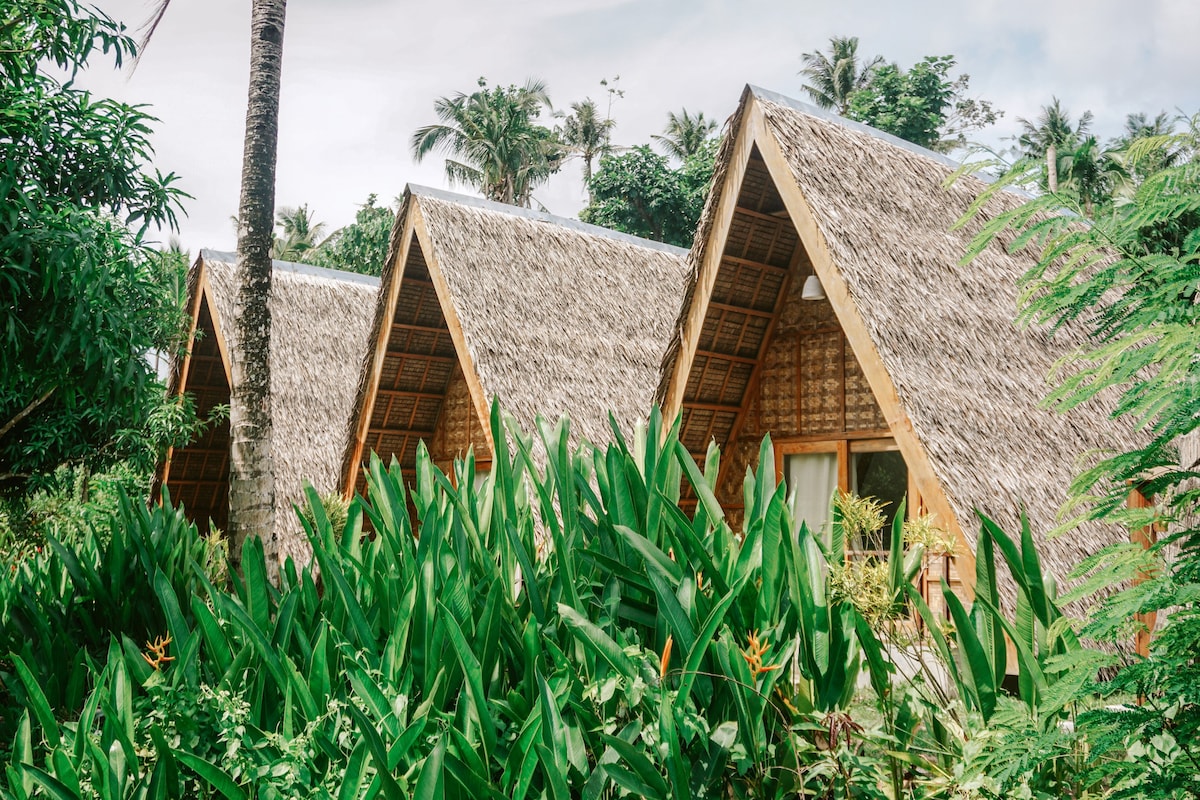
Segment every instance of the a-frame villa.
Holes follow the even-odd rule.
[[[907,493],[910,511],[928,510],[959,543],[949,578],[971,591],[977,508],[1014,532],[1024,503],[1048,564],[1060,575],[1122,532],[1095,524],[1062,537],[1039,536],[1055,527],[1081,453],[1122,446],[1130,432],[1094,408],[1062,416],[1039,407],[1051,366],[1079,340],[1014,326],[1018,280],[1034,260],[993,246],[968,265],[958,263],[982,221],[1022,200],[1003,192],[986,206],[981,216],[960,230],[951,230],[985,186],[969,176],[945,186],[957,165],[940,155],[771,93],[748,87],[731,122],[690,262],[692,270],[674,341],[664,363],[658,397],[668,414],[683,413],[682,440],[698,458],[713,439],[724,449],[718,497],[738,517],[741,477],[767,432],[774,438],[780,474],[792,484],[799,517],[818,527],[826,521],[829,495],[836,486],[894,503]]]
[[[304,564],[311,555],[292,505],[302,502],[305,481],[324,493],[338,491],[345,428],[378,291],[378,278],[277,261],[272,274],[271,408],[273,416],[272,452],[275,466],[276,526],[280,562],[289,556]],[[204,250],[188,273],[188,307],[192,321],[185,356],[173,368],[168,390],[174,395],[191,394],[198,414],[206,417],[215,406],[230,404],[230,355],[238,345],[232,312],[238,286],[234,254]],[[167,486],[173,503],[183,504],[189,516],[206,532],[210,524],[224,531],[228,517],[230,431],[227,417],[189,444],[169,451],[157,475],[157,484]]]
[[[410,471],[420,441],[425,441],[433,459],[444,468],[472,447],[481,467],[491,462],[489,411],[494,397],[529,432],[539,415],[552,420],[569,413],[574,434],[600,444],[610,439],[609,411],[625,431],[647,416],[652,404],[662,355],[666,348],[683,291],[686,250],[542,213],[416,186],[408,188],[394,230],[349,431],[342,476],[346,493],[364,489],[363,467],[372,451]]]

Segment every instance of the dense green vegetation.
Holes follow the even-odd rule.
[[[1029,528],[1006,532],[981,519],[974,603],[941,588],[950,623],[933,615],[913,581],[943,544],[927,518],[895,524],[888,559],[846,563],[845,544],[878,528],[878,509],[838,495],[828,541],[795,529],[768,440],[746,481],[743,530],[731,531],[713,494],[720,454],[698,466],[661,419],[605,448],[571,444],[566,422],[540,427],[536,442],[492,413],[497,452],[487,475],[469,457],[446,476],[421,451],[415,475],[372,463],[366,496],[345,507],[313,496],[302,515],[316,557],[271,579],[260,541],[250,538],[238,570],[230,571],[224,542],[201,539],[179,510],[142,503],[160,449],[196,429],[187,404],[166,402],[147,354],[179,345],[183,256],[151,249],[148,231],[174,225],[182,197],[173,176],[150,171],[152,117],[142,108],[87,95],[70,80],[100,55],[120,65],[135,49],[119,24],[73,0],[16,0],[0,11],[0,281],[6,306],[0,351],[0,789],[2,798],[335,797],[947,797],[1200,797],[1200,529],[1196,528],[1198,464],[1180,462],[1180,442],[1200,428],[1197,279],[1200,256],[1200,120],[1131,115],[1124,135],[1104,145],[1055,98],[1017,140],[1023,159],[991,187],[1037,187],[1039,197],[986,225],[970,254],[1015,231],[1012,248],[1035,247],[1040,261],[1025,278],[1022,322],[1054,328],[1068,322],[1086,327],[1090,344],[1067,361],[1047,404],[1071,414],[1103,392],[1147,434],[1142,446],[1108,456],[1078,478],[1073,512],[1163,531],[1157,544],[1112,547],[1079,566],[1084,585],[1062,599],[1043,573]],[[419,156],[444,148],[449,176],[499,201],[532,206],[533,192],[571,156],[583,160],[590,201],[583,218],[640,235],[688,245],[712,174],[715,125],[702,114],[672,113],[656,143],[617,151],[612,116],[585,99],[553,129],[544,85],[488,86],[443,99],[412,145]],[[860,61],[852,37],[803,58],[812,99],[925,146],[950,150],[999,112],[969,97],[950,56],[928,57],[907,70],[878,58]],[[354,223],[326,238],[308,206],[280,211],[275,256],[371,273],[381,267],[394,213],[369,198]],[[1090,643],[1126,646],[1139,614],[1165,617],[1145,659]],[[1062,602],[1120,585],[1081,620],[1065,616]],[[996,586],[1006,572],[1017,586],[1014,614],[1003,615]],[[1156,500],[1149,510],[1125,507],[1131,485]],[[692,512],[680,508],[681,485],[699,500]]]
[[[1041,258],[1025,277],[1022,321],[1055,329],[1069,321],[1089,331],[1089,345],[1074,354],[1046,403],[1065,413],[1078,412],[1105,392],[1115,401],[1115,414],[1128,418],[1144,431],[1142,446],[1111,454],[1080,475],[1073,489],[1076,513],[1119,520],[1135,531],[1153,525],[1163,533],[1145,554],[1135,544],[1110,548],[1079,567],[1093,573],[1091,586],[1110,586],[1137,578],[1136,584],[1105,599],[1081,632],[1102,641],[1119,642],[1129,635],[1135,615],[1158,613],[1166,622],[1152,639],[1148,658],[1125,659],[1115,673],[1081,687],[1080,696],[1139,698],[1136,705],[1121,703],[1100,707],[1080,717],[1074,736],[1023,737],[1017,728],[1004,741],[1004,758],[1080,760],[1079,773],[1105,781],[1116,780],[1115,797],[1199,797],[1197,734],[1200,727],[1200,535],[1197,526],[1199,463],[1181,463],[1181,443],[1200,429],[1200,364],[1196,360],[1197,266],[1200,262],[1200,144],[1196,119],[1183,120],[1185,131],[1172,134],[1169,121],[1132,117],[1127,135],[1110,154],[1122,169],[1113,194],[1092,194],[1073,167],[1094,150],[1095,139],[1085,138],[1088,114],[1074,127],[1056,100],[1026,133],[1032,157],[1019,162],[989,190],[1048,182],[1053,167],[1068,163],[1067,178],[1050,191],[986,225],[967,257],[1010,230],[1017,234],[1010,247],[1034,247]],[[1154,508],[1137,510],[1125,507],[1130,485],[1155,500]],[[1051,151],[1060,146],[1058,158],[1042,159],[1039,147]]]
[[[150,356],[178,348],[183,330],[183,258],[153,249],[147,235],[156,226],[174,228],[183,193],[176,187],[176,176],[150,169],[152,118],[144,108],[94,96],[75,85],[76,76],[99,58],[119,66],[133,55],[133,44],[120,25],[98,11],[69,0],[42,2],[17,0],[0,10],[0,103],[4,121],[0,137],[0,300],[4,308],[0,348],[0,499],[6,524],[0,525],[0,546],[6,546],[11,528],[39,527],[28,511],[34,495],[54,492],[64,469],[82,478],[84,500],[90,473],[131,465],[142,485],[165,445],[187,438],[195,424],[187,404],[167,403]]]
[[[672,168],[668,159],[652,151],[648,145],[633,148],[622,154],[605,156],[600,162],[600,168],[589,184],[591,203],[580,212],[580,220],[634,235],[683,247],[689,247],[699,221],[712,177],[717,147],[716,139],[707,139],[676,168]]]
[[[657,418],[631,442],[572,449],[566,422],[539,431],[547,462],[539,468],[534,443],[493,411],[493,437],[501,445],[489,474],[480,477],[470,457],[446,477],[421,450],[410,495],[400,471],[372,463],[367,497],[352,504],[343,527],[335,528],[314,494],[307,523],[315,557],[311,567],[287,566],[277,588],[268,581],[260,546],[247,545],[240,577],[221,574],[221,555],[175,512],[122,501],[106,544],[99,536],[24,558],[0,596],[14,623],[6,629],[2,708],[10,742],[3,796],[178,797],[458,797],[949,796],[970,779],[954,771],[970,735],[1011,705],[1034,707],[1051,729],[1068,713],[1055,664],[1088,658],[1063,626],[1025,532],[1020,545],[991,526],[983,532],[1018,579],[1024,610],[1010,623],[996,614],[991,546],[980,560],[980,598],[970,610],[954,604],[960,661],[946,660],[955,693],[925,677],[899,682],[883,642],[901,646],[898,619],[922,563],[924,546],[897,524],[880,607],[866,608],[835,579],[846,546],[879,512],[845,497],[836,502],[832,538],[824,544],[794,527],[767,440],[759,473],[747,476],[745,528],[734,536],[712,494],[719,462],[714,448],[702,469]],[[1004,669],[1001,626],[1034,643],[1021,651],[1022,699],[1006,700],[996,688]],[[701,499],[690,518],[677,507],[682,481]]]
[[[907,71],[879,56],[860,60],[857,37],[833,37],[828,54],[818,51],[802,54],[804,67],[799,74],[806,79],[802,90],[817,105],[919,145],[946,152],[967,146],[969,134],[991,126],[1004,114],[990,102],[969,96],[969,74],[950,77],[957,60],[951,55],[925,57]]]

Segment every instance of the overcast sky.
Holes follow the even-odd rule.
[[[1032,117],[1054,95],[1076,116],[1088,108],[1096,115],[1094,130],[1104,138],[1117,134],[1127,112],[1200,111],[1200,2],[1191,0],[979,0],[899,2],[892,0],[447,0],[292,0],[287,6],[276,206],[309,205],[331,230],[352,221],[356,209],[372,192],[388,203],[410,182],[449,188],[438,157],[414,165],[407,143],[416,127],[433,122],[433,99],[474,88],[477,77],[509,85],[533,76],[545,80],[556,108],[590,96],[604,107],[605,91],[598,81],[619,75],[624,96],[613,104],[614,142],[638,145],[662,129],[667,111],[683,108],[725,121],[747,82],[800,98],[800,53],[826,48],[831,35],[858,35],[861,55],[880,54],[906,68],[924,55],[955,55],[959,71],[970,73],[972,93],[1006,111],[1001,123],[982,137],[993,146],[1018,128],[1017,117]],[[193,196],[181,226],[184,247],[233,249],[235,236],[229,218],[236,211],[247,91],[249,8],[248,0],[174,0],[135,75],[96,68],[85,80],[92,89],[130,102],[149,103],[161,121],[154,136],[158,167],[181,174],[181,186]],[[573,163],[534,195],[552,212],[572,217],[584,203],[578,164]],[[94,0],[109,14],[136,29],[150,12],[148,0]]]

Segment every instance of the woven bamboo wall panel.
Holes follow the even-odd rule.
[[[777,331],[764,356],[757,397],[758,417],[756,431],[770,432],[777,437],[783,435],[796,435],[800,433],[796,348],[800,339],[795,335]]]
[[[807,436],[833,433],[842,431],[841,400],[842,360],[843,335],[838,332],[805,335],[799,339],[799,355],[800,433]]]
[[[846,431],[862,431],[887,429],[887,423],[859,363],[848,345],[845,349],[845,398],[846,406],[845,417]]]
[[[743,483],[747,468],[757,470],[757,463],[760,441],[748,436],[740,436],[737,444],[722,451],[722,471],[716,494],[718,499],[725,510],[727,520],[735,532],[740,531],[742,519],[742,509],[744,504]]]
[[[466,380],[459,367],[449,382],[435,433],[430,442],[430,454],[439,465],[450,466],[455,458],[463,457],[473,446],[477,460],[488,460],[490,456],[485,437],[479,423]]]

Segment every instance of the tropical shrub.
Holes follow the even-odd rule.
[[[949,598],[955,627],[945,635],[911,585],[925,559],[921,544],[905,549],[905,540],[938,538],[920,525],[907,536],[897,514],[874,605],[860,610],[844,585],[846,548],[871,523],[868,504],[842,497],[834,505],[828,543],[794,525],[783,486],[777,483],[770,440],[763,441],[759,472],[746,474],[744,529],[731,531],[714,496],[718,452],[699,466],[657,415],[632,438],[601,448],[572,444],[568,423],[540,426],[536,443],[493,411],[493,469],[482,476],[469,456],[444,475],[421,449],[412,476],[372,459],[365,495],[344,508],[312,491],[301,517],[315,554],[311,567],[287,564],[273,586],[257,539],[248,545],[241,575],[221,576],[222,557],[172,508],[147,510],[124,499],[108,533],[70,547],[53,539],[47,551],[21,563],[3,595],[5,732],[12,745],[0,797],[683,797],[934,797],[1062,785],[1067,744],[1026,780],[999,781],[990,766],[1023,744],[987,728],[1005,714],[1046,736],[1071,714],[1061,703],[1081,650],[1062,620],[1025,532],[1019,546],[986,521],[981,541],[995,543],[1024,597],[1012,622],[999,616],[991,544],[981,546],[980,595],[969,610]],[[898,645],[914,642],[908,607],[920,608],[953,681],[902,676],[891,661]],[[1002,630],[1021,640],[1022,699],[1004,700]],[[698,500],[689,514],[679,506],[684,483]]]
[[[1200,466],[1181,444],[1200,435],[1200,360],[1196,359],[1197,265],[1200,261],[1200,118],[1193,117],[1183,132],[1136,137],[1122,152],[1126,169],[1144,179],[1126,195],[1096,211],[1067,191],[1039,196],[986,224],[968,252],[968,260],[999,237],[1009,238],[1011,249],[1033,248],[1038,260],[1023,279],[1021,320],[1053,330],[1069,324],[1087,333],[1087,343],[1062,361],[1046,405],[1069,412],[1104,396],[1115,397],[1114,412],[1144,434],[1125,451],[1111,453],[1079,476],[1072,491],[1077,513],[1124,523],[1135,537],[1151,540],[1144,552],[1137,543],[1110,547],[1079,567],[1092,573],[1091,585],[1125,585],[1096,608],[1082,633],[1126,648],[1134,630],[1156,613],[1166,621],[1150,642],[1147,658],[1128,655],[1100,681],[1078,688],[1080,700],[1098,693],[1107,703],[1079,715],[1077,731],[1087,745],[1086,782],[1105,781],[1116,797],[1200,797],[1200,751],[1195,744],[1200,724],[1200,530],[1195,523],[1200,494]],[[1010,184],[1036,183],[1041,164],[1024,160],[983,194],[972,212]],[[1145,508],[1128,507],[1131,488],[1154,501]]]
[[[539,443],[501,425],[498,410],[492,420],[498,448],[490,475],[478,477],[470,457],[445,476],[422,450],[414,476],[372,461],[366,493],[335,528],[320,497],[311,495],[305,523],[316,555],[312,569],[286,565],[277,588],[268,581],[261,547],[253,545],[229,589],[210,580],[205,544],[176,511],[123,505],[108,549],[58,545],[22,566],[5,612],[25,614],[21,627],[6,625],[9,752],[4,796],[452,796],[541,797],[793,796],[800,792],[877,797],[908,779],[887,756],[887,733],[857,720],[851,704],[863,657],[884,692],[889,668],[880,645],[853,605],[835,598],[822,548],[804,527],[797,536],[765,442],[762,474],[746,476],[746,524],[740,536],[729,530],[713,494],[718,454],[699,467],[657,417],[630,442],[572,448],[567,423],[541,427]],[[701,499],[690,518],[678,506],[682,479]]]

